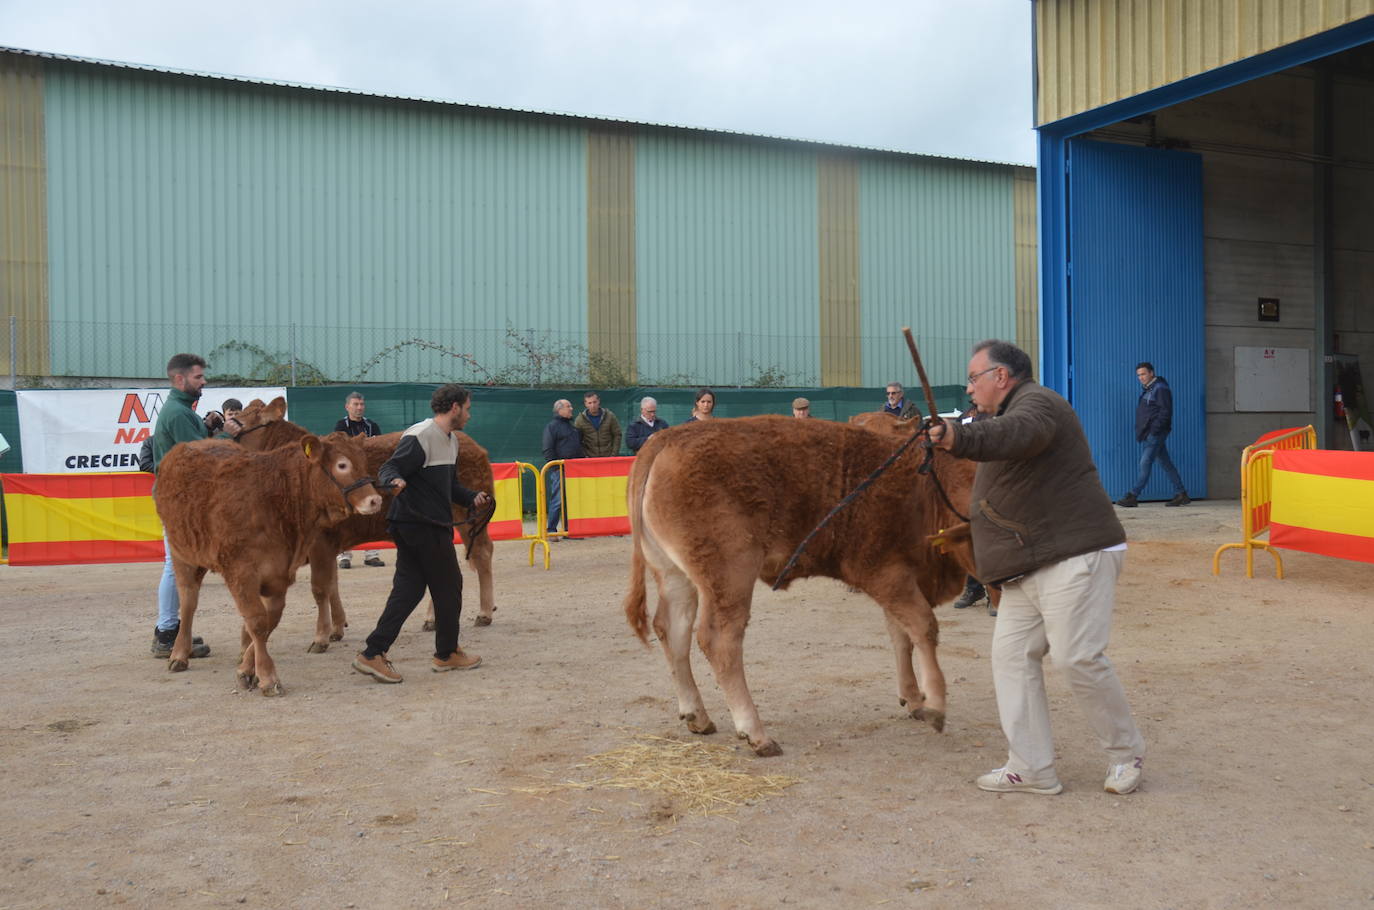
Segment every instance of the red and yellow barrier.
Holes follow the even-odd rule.
[[[1241,488],[1242,542],[1221,545],[1214,553],[1213,574],[1219,575],[1221,554],[1228,549],[1241,549],[1245,551],[1247,578],[1253,578],[1254,550],[1268,551],[1276,561],[1276,578],[1283,579],[1282,557],[1271,544],[1260,539],[1256,536],[1269,529],[1273,499],[1271,479],[1275,451],[1300,450],[1316,450],[1316,434],[1313,425],[1304,427],[1279,430],[1265,434],[1243,450],[1241,460]]]
[[[1315,450],[1311,451],[1277,451],[1273,458],[1273,503],[1270,542],[1273,546],[1345,559],[1374,563],[1374,453]]]
[[[540,481],[537,519],[539,535],[530,545],[530,561],[533,566],[535,546],[544,546],[544,566],[547,570],[551,564],[549,538],[624,535],[630,533],[627,500],[627,478],[634,461],[633,455],[549,461],[539,472]],[[547,531],[548,505],[547,497],[548,477],[552,472],[561,472],[561,501],[560,530],[551,534]]]
[[[1,474],[9,528],[9,564],[14,565],[55,565],[161,561],[164,557],[162,529],[151,498],[152,475],[139,473],[101,473],[93,474]]]

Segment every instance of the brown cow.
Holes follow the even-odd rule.
[[[374,515],[358,515],[322,531],[310,554],[311,586],[318,610],[316,634],[308,650],[314,654],[326,651],[331,641],[341,640],[347,623],[339,592],[336,554],[365,542],[389,539],[385,509]],[[243,428],[236,438],[251,450],[264,450],[292,442],[308,433],[303,427],[284,419],[286,400],[279,396],[268,405],[255,398],[238,417]],[[490,625],[495,611],[492,569],[493,543],[484,523],[473,535],[473,524],[464,508],[454,506],[454,519],[465,542],[471,541],[467,557],[476,572],[480,591],[480,607],[474,625]],[[461,431],[455,431],[459,444],[459,459],[456,469],[457,480],[463,487],[494,496],[494,482],[487,451]],[[367,454],[367,470],[375,475],[394,452],[402,433],[395,433],[360,439]],[[433,606],[430,602],[425,628],[432,631]]]
[[[632,627],[647,644],[645,567],[653,573],[660,597],[652,622],[676,682],[680,715],[694,733],[714,733],[689,665],[693,629],[723,691],[737,731],[760,756],[778,755],[782,749],[765,732],[745,680],[742,646],[756,578],[773,584],[797,546],[842,499],[900,447],[898,439],[829,421],[755,417],[705,422],[655,433],[640,451],[628,479],[633,551],[630,584],[623,608]],[[916,472],[926,449],[914,444],[877,480],[812,539],[786,581],[811,576],[831,576],[856,586],[881,604],[896,655],[899,699],[912,716],[943,730],[946,704],[945,682],[936,658],[937,624],[931,608],[958,595],[972,558],[966,541],[952,548],[956,556],[936,551],[927,537],[962,522],[943,501],[930,476]],[[932,468],[959,511],[967,512],[975,466],[937,449]],[[912,666],[913,644],[919,656],[920,685]]]
[[[308,434],[294,445],[263,452],[248,452],[232,441],[214,440],[179,444],[170,451],[160,465],[154,493],[157,511],[167,533],[180,602],[180,630],[173,646],[168,668],[176,672],[187,669],[192,643],[192,625],[202,579],[209,569],[221,573],[243,619],[243,655],[236,674],[240,687],[250,690],[260,682],[264,696],[284,694],[266,643],[281,619],[286,594],[320,529],[346,520],[352,512],[375,513],[382,507],[382,497],[366,474],[366,455],[361,444],[342,436],[323,440]]]

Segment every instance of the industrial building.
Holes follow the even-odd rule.
[[[156,379],[171,350],[210,354],[212,374],[290,381],[460,381],[495,384],[879,386],[911,371],[898,329],[914,326],[936,383],[959,383],[970,343],[990,334],[1037,348],[1034,169],[678,127],[529,112],[200,74],[8,48],[0,51],[0,172],[4,195],[0,239],[0,376],[71,383],[83,378]]]
[[[1175,422],[1168,446],[1192,496],[1237,496],[1240,451],[1263,432],[1314,423],[1323,448],[1351,448],[1352,438],[1333,406],[1339,371],[1358,361],[1367,377],[1374,368],[1374,4],[1369,0],[1185,0],[1181,2],[1034,0],[1043,380],[1069,397],[1084,421],[1105,486],[1115,497],[1128,489],[1137,463],[1131,421],[1137,391],[1135,362],[1150,360],[1174,388]],[[1168,498],[1167,484],[1156,470],[1147,498]]]

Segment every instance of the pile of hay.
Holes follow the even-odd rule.
[[[592,780],[567,782],[562,788],[584,788],[632,789],[656,793],[671,799],[675,807],[687,812],[707,814],[725,814],[752,802],[777,795],[801,779],[784,775],[760,775],[737,770],[737,752],[728,746],[698,741],[688,742],[645,734],[632,744],[615,750],[590,756],[578,767],[593,769],[605,775]]]

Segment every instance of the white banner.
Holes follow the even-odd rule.
[[[152,434],[161,407],[170,389],[25,390],[16,392],[21,441],[22,468],[25,473],[79,473],[137,471],[137,457],[142,441]],[[199,414],[222,409],[223,400],[235,397],[245,404],[258,397],[267,402],[286,393],[284,388],[206,388],[194,408]]]

